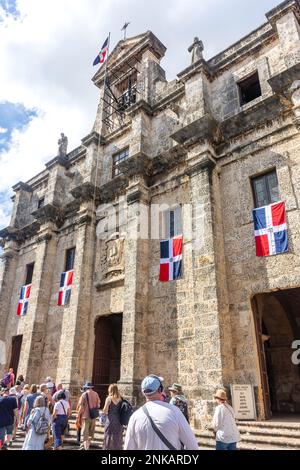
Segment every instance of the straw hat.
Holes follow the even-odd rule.
[[[221,400],[227,400],[227,396],[226,391],[222,389],[218,389],[214,396],[214,398],[217,398]]]

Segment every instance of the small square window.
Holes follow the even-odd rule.
[[[67,250],[66,253],[66,257],[65,270],[66,272],[74,269],[75,251],[75,247],[72,248]]]
[[[257,71],[249,77],[237,83],[239,89],[240,101],[241,106],[242,106],[252,101],[262,95],[258,72]]]
[[[256,208],[266,206],[279,201],[280,197],[279,192],[278,182],[276,170],[271,171],[265,174],[252,178],[252,186],[255,206]]]
[[[28,285],[32,283],[33,274],[34,268],[34,263],[31,263],[26,266],[26,272],[25,285]]]
[[[129,157],[129,148],[127,148],[122,151],[114,155],[113,156],[113,161],[112,176],[113,178],[122,174],[119,169],[119,164],[125,160]]]

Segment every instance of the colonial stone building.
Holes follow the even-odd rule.
[[[108,383],[118,381],[127,396],[138,402],[140,381],[148,372],[163,375],[166,384],[180,382],[190,402],[194,426],[200,426],[212,410],[212,398],[216,387],[234,384],[253,384],[258,418],[267,420],[273,412],[300,412],[300,368],[292,362],[292,342],[300,338],[300,28],[300,5],[298,0],[288,0],[266,14],[267,22],[224,51],[209,60],[202,58],[203,44],[196,38],[190,49],[193,64],[179,73],[176,80],[168,82],[160,63],[167,49],[151,32],[121,41],[109,55],[108,66],[102,65],[92,80],[99,89],[100,101],[93,130],[77,149],[52,159],[43,171],[30,180],[14,185],[14,206],[10,226],[1,231],[3,250],[0,279],[1,292],[0,305],[1,373],[10,365],[26,376],[28,382],[40,382],[50,375],[57,381],[63,381],[76,395],[84,379],[92,379],[103,396]],[[267,257],[256,257],[251,210],[280,200],[286,203],[289,244],[289,253]],[[180,281],[159,282],[160,240],[183,233],[183,272]],[[70,300],[65,307],[56,305],[61,273],[72,269],[74,274]],[[20,286],[32,284],[27,316],[16,317]]]

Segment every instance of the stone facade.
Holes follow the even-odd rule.
[[[160,63],[166,49],[151,32],[120,42],[109,57],[108,69],[117,75],[126,69],[129,59],[136,63],[138,96],[121,118],[113,117],[109,127],[102,100],[105,72],[101,67],[93,79],[100,92],[100,102],[93,130],[66,159],[54,158],[38,176],[15,186],[14,207],[10,226],[1,231],[4,249],[0,274],[0,330],[2,370],[10,364],[12,337],[23,334],[18,372],[25,374],[29,382],[40,382],[47,375],[66,383],[76,395],[83,380],[92,378],[94,373],[95,326],[99,318],[122,314],[122,333],[119,382],[125,394],[136,402],[140,401],[139,384],[144,375],[153,372],[163,376],[166,384],[180,382],[190,402],[194,426],[204,425],[212,410],[214,389],[236,383],[254,384],[258,417],[267,418],[264,384],[253,310],[253,298],[258,295],[300,287],[300,156],[299,114],[300,40],[300,6],[298,0],[289,0],[268,13],[266,23],[235,44],[208,61],[201,58],[179,74],[176,80],[168,83]],[[252,211],[254,205],[250,178],[276,168],[281,199],[286,202],[290,248],[288,254],[266,258],[256,258],[253,236]],[[177,282],[161,283],[158,279],[163,211],[169,207],[181,207],[184,242],[184,277]],[[66,307],[57,307],[60,274],[64,269],[65,251],[76,246],[73,287],[70,302]],[[35,262],[28,316],[19,319],[15,314],[20,286],[25,282],[26,265]],[[262,95],[246,104],[241,104],[238,83],[256,71],[259,77]],[[113,155],[128,147],[130,156],[120,164],[121,175],[112,178]],[[295,392],[299,384],[293,370],[290,374]],[[38,201],[44,197],[44,205],[38,209]],[[299,301],[299,297],[292,297],[292,304]],[[269,311],[275,308],[270,299]]]

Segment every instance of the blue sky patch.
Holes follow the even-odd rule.
[[[0,0],[0,6],[4,11],[6,16],[14,16],[12,17],[17,18],[20,16],[20,12],[18,11],[17,4],[17,0]],[[0,23],[2,19],[0,14]]]
[[[27,126],[32,119],[37,116],[37,111],[33,109],[28,109],[24,107],[21,103],[13,103],[5,101],[0,103],[0,152],[8,150],[11,141],[12,133],[15,129],[20,130]]]

